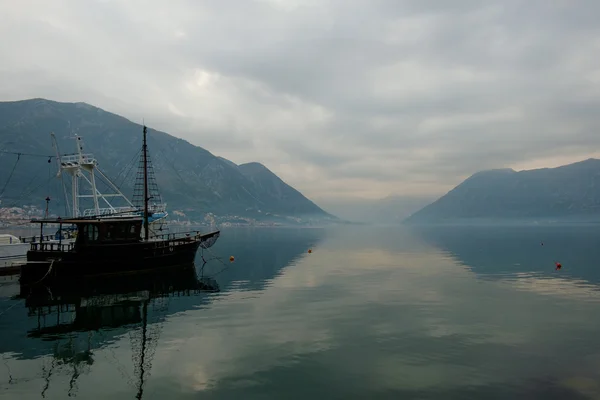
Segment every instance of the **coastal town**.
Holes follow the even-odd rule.
[[[174,226],[210,226],[231,227],[254,226],[262,226],[266,227],[273,226],[285,225],[281,222],[263,221],[243,216],[231,215],[218,216],[212,213],[207,213],[201,218],[190,217],[182,211],[174,210],[169,221],[169,225]],[[0,228],[6,228],[18,226],[27,226],[32,219],[46,218],[44,217],[56,218],[61,216],[51,213],[46,214],[45,210],[33,205],[24,205],[20,207],[0,207]],[[300,221],[291,221],[297,223]]]
[[[32,219],[36,218],[40,218],[44,215],[44,211],[34,206],[23,206],[21,207],[0,207],[0,227],[7,227],[17,225],[22,225],[28,223]]]

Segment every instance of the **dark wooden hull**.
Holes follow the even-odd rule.
[[[27,264],[21,266],[20,284],[32,284],[44,281],[82,276],[113,274],[141,271],[172,266],[178,266],[193,263],[199,247],[210,247],[219,235],[219,231],[197,237],[193,237],[156,241],[141,242],[121,244],[111,244],[91,245],[69,251],[28,251],[27,256]]]

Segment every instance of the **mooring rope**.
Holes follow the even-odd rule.
[[[5,311],[0,312],[0,316],[1,316],[13,308],[17,305],[21,303],[19,302],[15,302],[13,305],[4,310]]]
[[[17,165],[19,162],[21,155],[19,152],[17,155],[17,159],[13,166],[11,171],[6,182],[5,183],[1,191],[0,192],[0,197],[3,195],[13,175]]]
[[[51,272],[53,268],[53,265],[56,260],[57,259],[52,259],[49,267],[45,275],[39,280],[33,283],[29,284],[26,285],[29,286],[33,286],[38,284],[42,282]]]
[[[213,255],[213,258],[209,260],[215,259],[220,262],[223,266],[223,268],[216,273],[214,274],[208,275],[208,277],[213,278],[226,270],[230,268],[231,265],[228,265],[223,262],[221,258],[217,256],[208,248],[202,248],[202,250],[206,250],[211,254]],[[203,255],[202,254],[202,259],[206,262],[208,261],[204,259]]]

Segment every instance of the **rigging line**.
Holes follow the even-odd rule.
[[[65,210],[65,215],[70,215],[69,203],[68,202],[68,197],[64,180],[62,172],[60,175],[61,183],[63,191],[64,198],[65,202],[64,204]]]
[[[0,150],[0,153],[6,154],[21,155],[25,156],[42,157],[51,159],[56,158],[56,156],[54,155],[52,155],[36,154],[32,153],[14,152],[2,150]]]
[[[207,250],[209,253],[213,255],[213,258],[220,262],[224,267],[220,270],[214,274],[208,276],[208,277],[213,278],[226,270],[230,268],[230,265],[227,265],[218,257],[208,248],[203,248],[203,250]]]
[[[166,162],[173,170],[180,180],[184,183],[185,183],[184,179],[181,176],[175,167],[174,163],[170,161],[166,155],[159,146],[158,150],[159,154],[162,154]]]
[[[115,194],[122,197],[125,201],[127,203],[133,208],[133,204],[129,200],[116,185],[99,170],[98,169],[96,177],[98,183],[100,182],[110,189],[114,190],[118,193]],[[113,207],[101,193],[97,188],[98,195],[100,199],[101,197],[107,205],[112,208]]]
[[[44,185],[47,182],[41,182],[40,184],[32,189],[28,192],[24,194],[16,201],[9,206],[9,208],[11,207],[15,207],[24,197],[28,196],[35,191]]]
[[[51,188],[51,179],[52,177],[51,164],[49,161],[48,166],[48,185],[47,192],[48,196],[50,196]]]
[[[27,183],[19,194],[17,198],[17,202],[21,200],[23,198],[24,194],[28,189],[29,191],[30,185],[32,185],[39,177],[40,176],[34,175],[28,183]]]
[[[122,178],[120,183],[114,185],[121,191],[121,187],[125,182],[129,176],[129,175],[137,163],[136,164],[136,160],[141,152],[140,148],[134,155],[130,161],[123,167],[121,172],[116,176],[118,176],[122,175]],[[128,167],[129,167],[125,173],[123,175],[122,172]]]
[[[19,301],[15,301],[15,303],[11,306],[9,307],[5,310],[1,312],[0,311],[0,315],[1,317],[4,313],[5,314],[11,310],[16,306],[22,303]],[[31,296],[31,291],[30,291],[25,300],[26,302]]]
[[[136,160],[139,157],[141,150],[138,150],[130,161],[124,166],[122,170],[117,176],[118,182],[113,183],[120,191],[126,184],[130,183],[130,175],[137,163]]]
[[[122,193],[122,192],[121,188],[104,175],[102,171],[98,169],[97,174],[95,176],[98,181],[103,183],[105,185],[110,189],[115,190]]]
[[[6,182],[5,182],[4,186],[0,192],[0,198],[3,195],[7,187],[7,186],[11,179],[18,163],[20,159],[21,155],[19,152],[17,155],[17,159],[13,166],[11,171]]]
[[[0,311],[0,316],[1,316],[12,309],[13,308],[21,302],[15,302],[15,303],[6,309],[1,312]]]
[[[109,189],[111,185],[110,184],[101,174],[97,174],[96,176],[95,174],[96,186],[98,186],[98,183],[101,183],[109,187]],[[100,190],[98,188],[97,190],[100,194]]]

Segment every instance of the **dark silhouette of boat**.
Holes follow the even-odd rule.
[[[27,263],[21,267],[21,284],[29,285],[58,278],[68,278],[84,275],[98,275],[120,273],[127,271],[137,271],[192,263],[199,248],[210,248],[220,236],[219,230],[204,234],[197,231],[181,233],[173,233],[150,236],[149,224],[152,214],[149,203],[147,143],[146,138],[147,130],[144,125],[142,154],[143,170],[143,212],[137,215],[129,213],[121,215],[115,214],[110,217],[98,215],[64,219],[50,219],[34,220],[30,222],[40,224],[40,238],[44,238],[44,227],[49,224],[58,225],[60,231],[64,225],[77,227],[77,238],[73,241],[63,242],[60,235],[58,242],[45,242],[41,240],[32,244],[27,254]]]

